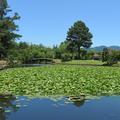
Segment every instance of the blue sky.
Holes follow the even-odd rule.
[[[39,44],[41,43],[47,46],[51,46],[56,44],[60,44],[60,42],[64,41],[66,37],[66,34],[68,30],[73,24],[75,21],[80,20],[84,21],[89,28],[94,37],[93,38],[93,46],[106,45],[108,46],[113,45],[120,45],[120,0],[8,0],[9,5],[14,12],[18,12],[21,17],[21,20],[16,23],[19,25],[19,31],[23,36],[20,40],[25,41],[31,43]]]

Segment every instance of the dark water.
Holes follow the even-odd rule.
[[[86,100],[78,100],[74,101],[69,99],[66,97],[58,99],[48,98],[37,98],[29,99],[26,97],[18,97],[16,100],[15,98],[11,99],[1,99],[0,97],[0,120],[120,120],[120,97],[118,96],[110,97],[102,97],[98,99]]]
[[[21,64],[16,66],[17,67],[36,67],[45,66],[49,64]]]

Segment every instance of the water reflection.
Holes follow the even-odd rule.
[[[11,95],[0,95],[0,120],[6,120],[7,114],[6,112],[10,112],[11,111],[16,112],[18,110],[18,106],[17,108],[15,104],[13,104],[13,101],[17,100],[16,99],[16,97]]]
[[[9,119],[10,114],[13,113],[17,112],[19,109],[21,105],[18,108],[18,104],[22,104],[22,106],[25,106],[27,102],[28,103],[33,103],[32,106],[33,108],[35,104],[36,106],[36,103],[33,102],[37,101],[42,102],[37,104],[40,106],[38,107],[42,107],[43,108],[47,106],[44,104],[40,104],[43,102],[46,102],[44,103],[48,104],[48,107],[51,103],[51,105],[55,103],[57,103],[57,106],[60,107],[62,105],[66,105],[65,102],[68,101],[69,101],[69,104],[72,104],[78,107],[79,107],[84,104],[85,100],[85,99],[71,96],[67,97],[64,97],[60,99],[56,98],[52,99],[54,98],[36,98],[30,99],[26,97],[22,97],[16,98],[15,96],[7,95],[0,95],[0,120],[5,120]]]
[[[120,120],[120,98],[119,96],[109,97],[103,97],[100,99],[92,99],[86,102],[86,100],[85,96],[75,96],[63,97],[59,99],[57,98],[29,98],[21,96],[16,99],[15,97],[4,98],[0,98],[0,120],[81,120],[104,120],[102,119],[109,120]],[[18,108],[18,105],[22,105],[20,106]],[[7,112],[5,112],[9,110],[11,111]],[[28,105],[25,107],[23,106]]]

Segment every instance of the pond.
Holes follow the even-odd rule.
[[[2,99],[0,97],[0,120],[120,120],[120,97],[118,96],[113,96],[96,98],[88,100],[73,100],[69,98],[71,97],[51,98],[53,97],[45,98],[29,98],[22,96],[20,97],[9,99],[8,98]]]
[[[49,64],[21,64],[16,66],[17,67],[36,67],[45,66]]]

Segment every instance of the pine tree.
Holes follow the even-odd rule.
[[[14,43],[16,39],[21,37],[21,35],[15,33],[17,30],[18,32],[18,25],[16,25],[15,20],[21,19],[20,18],[20,16],[16,13],[15,12],[14,16],[12,16],[8,15],[9,12],[13,12],[12,11],[9,7],[6,0],[0,0],[0,56],[8,57],[7,56],[7,54],[10,48],[11,49],[13,47],[13,43]]]
[[[91,33],[90,34],[89,29],[85,24],[85,23],[81,21],[76,21],[78,22],[75,22],[73,26],[72,25],[67,34],[67,36],[66,40],[70,43],[72,43],[69,45],[73,45],[70,47],[74,47],[72,48],[76,47],[78,54],[78,59],[80,59],[80,55],[81,47],[85,48],[89,48],[92,44],[92,37],[93,37]]]

